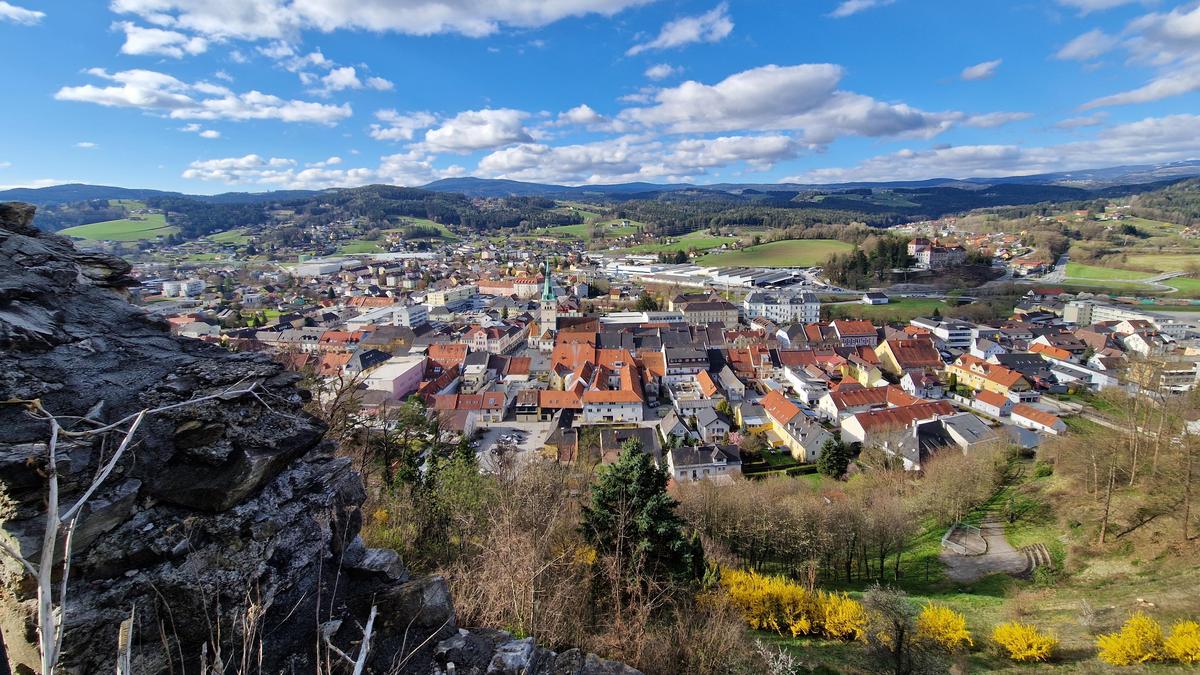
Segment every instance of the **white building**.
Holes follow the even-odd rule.
[[[162,290],[161,294],[166,297],[193,297],[198,295],[203,292],[205,285],[204,281],[194,278],[190,278],[185,280],[170,280],[162,282]]]
[[[387,392],[393,400],[401,400],[408,395],[417,390],[425,372],[426,358],[422,356],[408,356],[406,357],[394,357],[370,372],[364,379],[364,384],[368,390],[381,391]]]
[[[820,303],[815,294],[808,292],[791,293],[754,291],[748,294],[743,302],[743,312],[748,319],[765,318],[778,324],[797,323],[817,323],[820,319]]]

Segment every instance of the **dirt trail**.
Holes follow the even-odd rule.
[[[972,583],[990,574],[1003,573],[1016,576],[1025,572],[1027,568],[1027,557],[1011,545],[1004,536],[1004,522],[990,517],[980,525],[980,533],[987,544],[987,552],[980,555],[961,555],[943,548],[939,557],[945,565],[947,576],[956,583]]]

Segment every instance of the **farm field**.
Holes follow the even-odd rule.
[[[64,229],[59,234],[76,238],[95,241],[136,241],[150,239],[177,233],[178,228],[166,224],[164,214],[149,214],[140,219],[124,219],[87,224]]]
[[[577,224],[538,229],[533,233],[557,237],[572,237],[591,242],[594,228],[601,227],[606,237],[618,237],[636,233],[638,228],[632,221],[629,226],[615,225],[620,220],[610,220],[601,222]]]
[[[377,242],[364,240],[352,240],[338,247],[338,252],[342,254],[355,254],[376,253],[384,251]]]
[[[250,239],[245,228],[236,228],[228,231],[215,233],[207,236],[207,239],[216,243],[244,244],[249,243]]]
[[[700,259],[699,264],[706,266],[775,267],[808,267],[823,264],[831,254],[847,252],[854,248],[851,244],[835,240],[811,239],[813,240],[789,240],[766,243],[735,251],[710,254]]]
[[[408,226],[418,226],[435,228],[441,233],[441,237],[448,240],[457,238],[446,226],[431,220],[423,218],[407,218]],[[383,230],[384,233],[393,233],[405,231],[405,227],[398,227]]]
[[[831,319],[847,319],[879,321],[893,321],[906,322],[914,318],[931,315],[935,309],[943,311],[949,306],[944,302],[937,299],[923,298],[896,298],[886,305],[845,304],[827,305]]]
[[[724,244],[730,244],[737,241],[736,237],[710,235],[707,231],[696,231],[678,238],[672,243],[661,243],[644,244],[621,250],[630,253],[655,253],[685,251],[694,248],[701,251],[717,248]]]
[[[1126,264],[1147,269],[1154,269],[1164,272],[1185,271],[1191,266],[1200,267],[1200,251],[1193,253],[1139,253],[1126,256]]]
[[[1163,282],[1164,284],[1177,289],[1179,294],[1192,297],[1200,297],[1200,279],[1187,277],[1176,277]]]
[[[1107,279],[1136,280],[1150,277],[1155,275],[1149,272],[1143,272],[1092,265],[1069,261],[1066,272],[1068,278]]]

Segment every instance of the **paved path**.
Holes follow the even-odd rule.
[[[945,565],[947,576],[956,583],[972,583],[990,574],[1003,573],[1015,576],[1024,573],[1027,568],[1027,561],[1025,556],[1008,542],[1004,535],[1004,525],[1001,520],[990,519],[981,524],[980,532],[988,546],[987,552],[981,555],[965,556],[943,549],[939,557]]]

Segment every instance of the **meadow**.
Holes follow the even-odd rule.
[[[737,237],[711,235],[706,231],[700,231],[692,232],[677,238],[673,238],[669,243],[652,243],[640,245],[621,250],[624,252],[645,254],[694,250],[704,251],[719,247],[724,244],[731,244],[737,241]]]
[[[177,233],[179,228],[167,225],[163,214],[148,214],[135,219],[131,218],[93,223],[62,229],[59,234],[76,238],[95,241],[136,241],[150,239]]]
[[[808,239],[776,241],[749,247],[736,251],[713,253],[700,258],[699,264],[706,266],[751,267],[809,267],[823,264],[831,254],[847,252],[853,250],[853,245],[841,241],[825,239]]]
[[[939,299],[919,298],[897,298],[885,305],[843,304],[833,304],[827,305],[831,319],[870,320],[874,322],[892,321],[906,322],[914,318],[931,316],[935,309],[942,313],[949,305]]]

